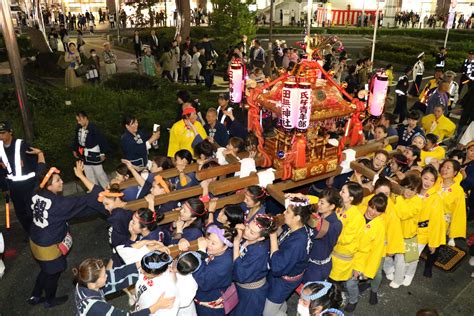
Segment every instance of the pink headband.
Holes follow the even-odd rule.
[[[211,225],[207,228],[207,232],[208,234],[212,233],[216,234],[219,239],[227,246],[232,248],[234,244],[227,239],[226,239],[224,235],[225,230],[223,229],[218,228],[216,225]]]

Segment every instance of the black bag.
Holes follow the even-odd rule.
[[[76,76],[79,77],[85,76],[88,71],[87,67],[84,65],[80,65],[78,68],[74,69]]]

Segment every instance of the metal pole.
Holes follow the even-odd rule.
[[[274,1],[276,0],[269,0],[271,1],[270,18],[269,36],[269,42],[270,44],[269,49],[271,49],[271,44],[273,41],[273,25],[274,13],[273,15],[274,7]]]
[[[311,27],[312,9],[313,2],[312,0],[308,0],[307,7],[307,36],[311,36]]]
[[[267,59],[265,67],[265,70],[268,75],[271,76],[271,72],[272,68],[271,66],[273,54],[272,48],[273,38],[273,31],[274,7],[274,1],[276,0],[270,0],[271,1],[270,16],[269,37],[268,50]]]
[[[450,27],[448,27],[446,33],[444,44],[443,48],[444,47],[448,46],[447,45],[448,38]]]
[[[361,25],[359,26],[363,27],[364,26],[365,14],[365,0],[361,1],[363,2],[362,13],[361,21]]]
[[[164,0],[165,4],[165,12],[164,16],[165,16],[164,26],[167,27],[167,0]]]
[[[0,0],[0,21],[2,28],[5,44],[8,54],[10,66],[15,85],[17,98],[20,108],[23,124],[25,139],[30,143],[33,139],[33,129],[29,107],[27,101],[26,87],[23,75],[20,54],[11,16],[10,6],[8,0]]]
[[[120,5],[120,0],[115,0],[116,14],[117,32],[117,36],[118,44],[120,41],[120,11],[119,13]]]
[[[376,14],[375,21],[372,45],[371,57],[371,61],[373,64],[375,51],[376,37],[378,27],[378,23],[379,7],[379,0],[377,0]]]

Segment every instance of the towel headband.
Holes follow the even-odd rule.
[[[40,185],[40,188],[43,189],[48,181],[54,173],[55,174],[59,174],[60,172],[60,170],[55,167],[51,167],[43,179]]]
[[[151,269],[159,269],[166,265],[168,265],[173,261],[172,257],[165,253],[164,253],[157,251],[153,251],[143,256],[142,261],[146,268]],[[152,255],[156,254],[161,255],[161,258],[165,259],[165,261],[155,262],[146,262],[145,259],[152,256]]]
[[[328,293],[328,292],[333,285],[332,283],[323,281],[319,281],[315,282],[307,282],[302,288],[300,296],[305,300],[311,301],[320,298]],[[311,284],[318,284],[323,285],[323,288],[319,290],[319,291],[315,293],[310,295],[304,294],[304,289]]]
[[[169,187],[165,181],[164,181],[162,176],[158,175],[154,177],[154,181],[158,183],[164,190],[166,193],[170,193],[170,191]]]
[[[105,191],[100,192],[98,196],[98,200],[99,202],[103,202],[104,198],[120,198],[124,196],[124,193],[122,192],[110,192],[109,190],[105,190]]]
[[[218,228],[216,225],[210,225],[207,229],[207,233],[212,233],[216,234],[221,241],[226,245],[231,248],[233,247],[233,243],[228,240],[224,235],[225,230],[223,229]]]

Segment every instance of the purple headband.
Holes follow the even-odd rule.
[[[216,234],[221,241],[226,245],[232,248],[234,244],[227,239],[226,239],[224,235],[225,230],[223,229],[218,228],[216,225],[210,225],[207,229],[207,233],[212,233]]]

